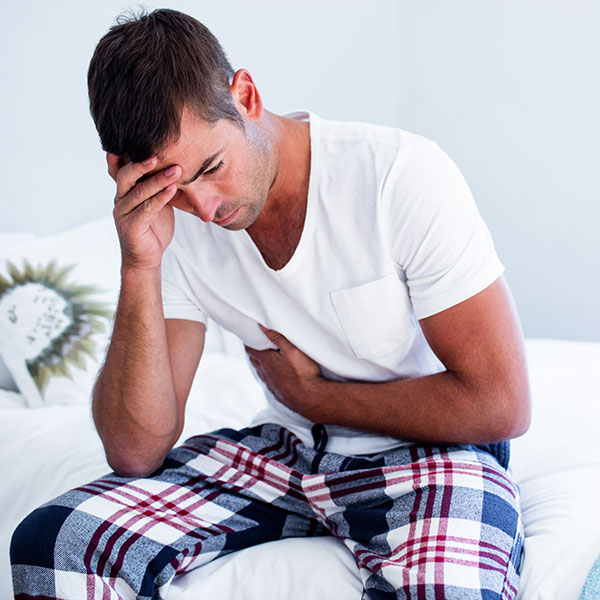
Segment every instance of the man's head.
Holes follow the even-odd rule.
[[[184,106],[193,111],[196,116],[212,124],[224,118],[243,128],[243,121],[232,99],[230,85],[234,72],[219,43],[209,30],[194,18],[173,10],[162,9],[149,13],[120,19],[99,42],[90,64],[88,78],[90,109],[104,149],[109,152],[136,162],[146,159],[178,139],[181,117]]]
[[[193,18],[176,11],[161,9],[148,14],[122,19],[100,40],[90,64],[88,79],[91,112],[105,150],[121,159],[120,166],[127,162],[141,162],[155,155],[155,168],[143,178],[147,178],[174,164],[179,174],[177,192],[169,204],[207,221],[214,221],[230,229],[248,228],[262,211],[277,170],[277,159],[267,128],[261,118],[263,114],[262,102],[250,75],[245,69],[234,73],[219,43],[207,28]]]

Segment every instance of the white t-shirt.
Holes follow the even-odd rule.
[[[375,382],[426,375],[445,370],[424,339],[418,320],[448,308],[480,292],[498,278],[503,270],[490,236],[461,173],[448,156],[432,141],[402,130],[351,122],[338,122],[321,119],[313,113],[297,112],[287,116],[310,122],[311,164],[306,219],[299,243],[290,261],[279,271],[269,268],[246,230],[230,231],[177,210],[175,235],[163,258],[163,300],[165,317],[206,322],[207,316],[237,335],[249,348],[264,349],[274,347],[259,328],[259,323],[282,334],[320,365],[324,377],[337,380]],[[328,424],[327,451],[351,455],[377,452],[412,442]],[[311,429],[313,423],[279,403],[265,387],[269,407],[252,424],[274,422],[289,428],[307,444],[313,444]]]

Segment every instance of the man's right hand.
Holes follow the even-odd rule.
[[[113,213],[122,251],[122,267],[126,269],[150,270],[160,267],[163,253],[173,238],[174,230],[174,208],[168,204],[177,191],[176,182],[181,176],[182,172],[181,166],[173,165],[139,182],[139,179],[151,172],[157,165],[157,158],[153,157],[141,163],[124,163],[119,156],[107,153],[108,172],[117,184],[117,189]]]

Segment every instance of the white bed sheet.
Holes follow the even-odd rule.
[[[534,402],[534,421],[528,434],[513,442],[511,467],[521,491],[526,537],[520,596],[523,600],[577,600],[588,571],[600,550],[600,519],[596,513],[600,491],[600,437],[597,433],[600,414],[600,385],[594,373],[600,363],[600,344],[528,339],[527,346]],[[18,394],[0,393],[0,470],[3,485],[0,489],[0,508],[4,517],[0,523],[0,598],[11,598],[8,553],[10,534],[21,519],[36,506],[67,490],[105,473],[108,469],[85,402],[68,406],[54,406],[36,410],[23,408]],[[200,597],[254,600],[269,598],[329,598],[359,600],[361,588],[350,552],[333,538],[283,540],[229,555],[174,580],[169,593],[170,600],[195,600]],[[263,405],[262,391],[246,367],[241,351],[228,341],[229,354],[210,353],[204,357],[191,394],[184,437],[223,426],[243,427]]]

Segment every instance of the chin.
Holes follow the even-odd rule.
[[[236,231],[240,230],[245,229],[250,226],[251,223],[244,211],[240,211],[240,212],[233,221],[227,224],[220,226],[224,229],[231,231]]]
[[[233,222],[226,225],[223,225],[222,228],[231,231],[236,231],[248,228],[246,224]]]
[[[256,207],[252,211],[252,207],[247,206],[245,210],[231,223],[225,226],[228,230],[238,230],[247,229],[253,225],[254,225],[261,213],[261,210],[256,211]]]

